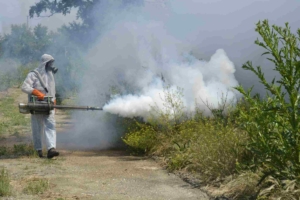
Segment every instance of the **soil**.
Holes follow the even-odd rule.
[[[60,156],[54,159],[31,157],[5,158],[0,158],[0,167],[6,168],[9,172],[13,189],[13,196],[9,197],[2,197],[2,199],[28,199],[32,200],[37,199],[52,199],[57,200],[70,199],[113,200],[121,199],[124,200],[174,200],[197,200],[204,200],[209,199],[207,195],[199,189],[200,186],[191,185],[172,173],[169,173],[161,167],[159,163],[150,158],[134,156],[129,155],[125,149],[101,150],[94,149],[86,150],[79,149],[75,146],[70,144],[60,143],[60,135],[65,133],[69,126],[72,126],[72,122],[62,111],[57,111],[56,119],[57,123],[57,148],[60,152]],[[35,195],[30,195],[24,194],[23,190],[29,180],[42,179],[49,180],[50,185],[48,190],[41,194]],[[27,134],[19,136],[8,136],[0,140],[0,145],[10,146],[19,143],[27,143],[31,142],[31,134],[27,130]],[[20,94],[16,101],[21,102],[26,100],[26,95]]]

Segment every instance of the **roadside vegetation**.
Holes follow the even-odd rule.
[[[38,157],[38,156],[33,146],[33,144],[26,144],[23,143],[19,144],[15,144],[11,147],[7,146],[1,146],[0,149],[0,158],[6,158],[19,157],[23,156],[34,157]]]
[[[17,91],[16,93],[12,92],[8,95],[7,96],[5,92],[1,93],[0,93],[3,97],[0,98],[0,111],[1,109],[0,116],[0,137],[2,137],[6,135],[11,135],[20,136],[25,133],[29,126],[29,123],[30,119],[25,117],[27,116],[25,115],[21,115],[19,112],[17,104],[15,101],[19,94]]]
[[[228,105],[224,100],[217,109],[207,105],[211,112],[211,116],[204,115],[198,107],[192,116],[185,113],[180,89],[173,91],[166,87],[165,94],[165,103],[168,112],[161,112],[153,106],[153,116],[148,122],[144,122],[140,119],[121,119],[126,130],[123,139],[132,153],[149,155],[160,159],[168,170],[173,171],[188,172],[200,177],[203,185],[207,185],[206,190],[213,196],[222,196],[233,199],[300,199],[300,130],[299,106],[300,74],[300,51],[299,47],[300,29],[293,35],[287,22],[284,27],[269,24],[266,20],[257,23],[256,30],[260,37],[255,43],[267,51],[261,56],[267,56],[268,60],[274,64],[274,68],[281,76],[268,83],[260,67],[254,67],[250,61],[242,65],[244,69],[255,74],[266,89],[266,93],[264,97],[245,89],[241,86],[234,89],[244,96],[234,105]],[[13,25],[11,33],[0,37],[0,56],[2,64],[10,67],[0,72],[0,91],[4,91],[12,87],[20,87],[28,72],[39,65],[35,61],[39,59],[40,53],[50,48],[55,58],[66,61],[60,69],[64,73],[58,73],[58,94],[63,98],[74,94],[80,84],[79,77],[82,73],[83,60],[78,52],[86,47],[80,47],[75,45],[85,32],[78,31],[78,37],[72,39],[76,42],[66,42],[65,37],[81,27],[74,26],[63,27],[56,33],[48,32],[47,28],[39,25],[32,30],[24,25]],[[5,96],[0,98],[0,136],[9,135],[20,136],[25,127],[29,126],[29,119],[20,114],[14,101],[16,96]],[[31,145],[20,144],[12,147],[0,147],[0,157],[21,156],[37,156]],[[48,180],[40,179],[29,181],[23,192],[29,194],[39,194],[48,189],[49,185]],[[6,196],[11,194],[10,180],[6,170],[2,169],[0,173],[0,196]],[[40,14],[37,6],[44,6],[39,4],[31,9],[31,15]],[[73,81],[66,84],[65,80]],[[27,50],[36,50],[33,53]]]
[[[146,123],[137,119],[128,121],[128,130],[123,140],[133,152],[159,156],[163,159],[166,167],[170,170],[183,170],[202,175],[201,179],[208,185],[222,188],[223,193],[216,194],[216,196],[224,196],[234,199],[300,199],[300,154],[300,136],[299,127],[300,123],[299,112],[300,66],[300,51],[299,47],[300,29],[296,35],[292,33],[287,22],[284,27],[271,25],[265,20],[256,24],[256,29],[262,40],[257,39],[255,43],[266,50],[264,54],[275,66],[274,70],[280,74],[279,79],[274,78],[272,82],[267,82],[260,67],[254,67],[250,61],[243,65],[243,69],[254,72],[266,89],[266,97],[261,97],[257,94],[252,94],[251,89],[246,91],[242,86],[234,88],[244,96],[234,107],[227,107],[222,103],[219,108],[210,108],[212,116],[206,117],[199,111],[192,117],[186,117],[183,112],[184,108],[181,99],[180,92],[166,90],[165,103],[170,112],[164,113],[158,113],[159,118]]]

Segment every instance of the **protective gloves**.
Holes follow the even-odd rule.
[[[45,95],[43,93],[36,89],[35,88],[32,92],[33,95],[37,96],[38,100],[44,100]]]

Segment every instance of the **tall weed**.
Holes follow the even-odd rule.
[[[299,100],[300,96],[299,92],[300,88],[300,60],[299,62],[300,53],[299,44],[300,30],[299,28],[296,35],[292,33],[287,22],[283,28],[275,25],[270,26],[266,19],[262,22],[258,22],[256,26],[256,30],[260,35],[263,41],[257,39],[255,43],[267,50],[263,55],[270,55],[267,59],[271,61],[275,66],[274,70],[281,74],[278,80],[274,78],[271,84],[267,82],[260,66],[254,68],[251,62],[247,62],[243,67],[243,69],[251,71],[256,75],[267,90],[267,96],[263,99],[251,96],[251,90],[245,91],[242,86],[235,88],[243,94],[245,102],[249,106],[240,109],[240,127],[248,133],[249,141],[246,147],[253,156],[253,166],[258,167],[263,167],[266,175],[270,175],[281,178],[298,179],[300,174],[300,135]]]

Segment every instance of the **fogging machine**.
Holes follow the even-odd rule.
[[[100,107],[80,106],[60,105],[54,105],[53,101],[52,100],[53,97],[47,96],[43,98],[45,99],[41,101],[39,100],[38,100],[36,96],[31,96],[28,103],[27,104],[23,103],[19,103],[19,112],[23,114],[30,114],[28,113],[35,114],[50,114],[50,111],[55,109],[70,110],[104,110]]]

